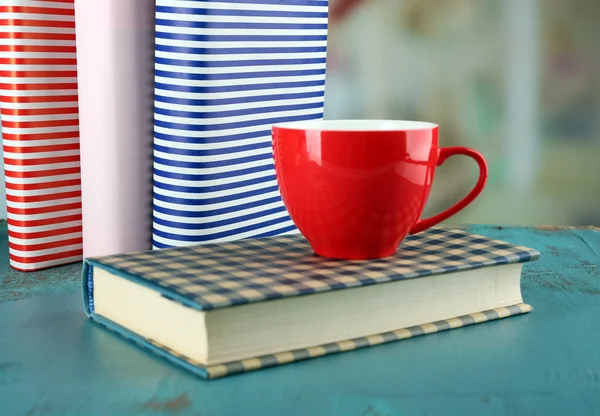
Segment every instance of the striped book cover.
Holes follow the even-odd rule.
[[[0,100],[5,174],[6,178],[10,257],[11,266],[20,270],[29,271],[80,260],[82,256],[82,236],[77,84],[74,13],[73,0],[1,0],[0,6]]]
[[[328,14],[328,0],[157,0],[156,17],[153,248],[162,248],[297,232],[283,205],[274,174],[271,138],[271,125],[280,122],[323,118]]]

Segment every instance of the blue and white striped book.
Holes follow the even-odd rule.
[[[153,247],[163,248],[297,232],[281,200],[274,172],[271,141],[271,127],[274,123],[323,118],[328,14],[328,0],[156,0],[156,11]]]

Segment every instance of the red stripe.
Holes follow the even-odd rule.
[[[55,65],[76,65],[76,58],[0,58],[0,64],[7,65],[46,65],[50,66]]]
[[[23,172],[17,171],[12,171],[7,167],[4,174],[8,177],[19,178],[39,178],[57,176],[61,175],[76,174],[80,174],[80,167],[76,167],[59,169],[44,170]]]
[[[46,108],[24,109],[1,108],[1,114],[6,115],[24,116],[47,115],[72,114],[78,114],[78,107],[62,107],[60,108]]]
[[[11,254],[10,256],[11,260],[16,262],[28,264],[45,262],[46,261],[50,261],[59,259],[78,256],[82,256],[82,250],[80,249],[71,251],[58,253],[50,255],[39,256],[33,257],[22,257],[16,256]]]
[[[0,19],[0,26],[20,26],[43,27],[71,28],[75,28],[75,21],[60,21],[44,20],[22,19]]]
[[[71,198],[77,198],[81,196],[81,190],[74,191],[57,193],[42,195],[29,195],[25,196],[7,195],[6,196],[7,201],[21,203],[31,203],[51,201],[55,200]]]
[[[4,83],[0,83],[0,89],[7,90],[26,90],[30,91],[49,90],[68,90],[77,89],[77,83],[56,83],[22,84]]]
[[[22,227],[32,227],[63,223],[76,221],[80,221],[82,218],[82,214],[74,214],[76,215],[71,215],[60,217],[51,218],[35,220],[17,220],[9,218],[8,220],[8,224],[13,226]]]
[[[82,238],[75,238],[64,240],[51,242],[38,244],[25,245],[17,244],[9,242],[9,247],[15,250],[23,251],[28,252],[51,249],[59,247],[64,247],[78,244],[82,244]]]
[[[53,8],[41,7],[21,6],[17,6],[14,5],[10,6],[0,6],[0,13],[19,13],[38,14],[57,15],[72,16],[74,13],[73,9],[67,9]]]
[[[41,45],[0,45],[0,51],[9,52],[41,53],[76,53],[76,46]]]
[[[0,102],[15,103],[42,103],[65,102],[78,102],[78,95],[57,95],[55,96],[21,96],[17,97],[11,96],[0,96]]]
[[[75,33],[47,33],[25,32],[0,32],[0,39],[18,39],[41,40],[61,40],[76,41]]]
[[[3,136],[4,140],[12,140],[17,141],[21,140],[25,141],[42,140],[64,139],[73,138],[79,138],[79,131],[74,131],[72,132],[60,132],[54,133],[32,134],[14,134],[4,133]]]
[[[8,233],[9,237],[22,239],[26,240],[29,239],[44,238],[73,233],[77,233],[82,231],[82,226],[72,226],[74,227],[61,228],[61,229],[45,231],[38,232],[24,233],[20,233],[9,230]]]
[[[4,140],[25,141],[48,140],[73,139],[79,138],[79,131],[74,131],[72,132],[44,133],[45,134],[4,134]]]
[[[79,123],[78,119],[68,119],[66,120],[57,120],[35,121],[11,121],[3,120],[1,125],[5,128],[20,128],[24,129],[31,128],[62,127],[67,126],[77,126]]]
[[[70,71],[62,71],[60,70],[56,71],[50,70],[45,71],[0,71],[0,77],[23,78],[44,78],[73,77],[77,77],[77,71],[74,70]]]
[[[23,208],[7,207],[7,211],[9,214],[22,215],[33,215],[58,212],[69,210],[81,209],[81,203],[71,203],[69,204],[65,204],[45,207]]]
[[[26,159],[9,159],[5,157],[5,165],[28,166],[32,166],[46,164],[55,164],[73,162],[79,162],[79,155],[72,155],[74,156],[51,157],[46,158]]]
[[[80,179],[72,179],[70,180],[56,181],[39,183],[23,184],[6,183],[6,187],[7,189],[27,191],[34,190],[46,189],[50,189],[71,186],[76,186],[80,185]]]
[[[8,146],[4,146],[4,151],[7,152],[27,154],[30,153],[49,152],[58,151],[79,150],[79,143],[73,143],[71,144],[66,144],[43,146],[28,146],[18,147]]]

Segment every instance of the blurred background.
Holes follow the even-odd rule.
[[[549,225],[600,225],[600,43],[600,0],[330,0],[330,21],[325,118],[378,118],[424,120],[439,123],[441,146],[466,145],[481,151],[488,160],[490,171],[489,185],[477,201],[450,222]],[[438,172],[425,214],[433,214],[451,205],[470,189],[476,179],[475,163],[465,158],[450,159]],[[0,217],[5,217],[4,194],[0,187]]]
[[[330,0],[331,12],[325,118],[388,118],[432,121],[440,125],[441,146],[466,145],[481,151],[489,161],[490,177],[486,189],[474,204],[449,222],[549,225],[600,225],[600,0]],[[477,179],[475,163],[464,157],[450,160],[438,170],[426,214],[437,213],[468,192]]]

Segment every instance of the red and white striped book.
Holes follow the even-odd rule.
[[[78,107],[74,6],[73,0],[0,0],[0,100],[9,233],[10,263],[16,270],[31,271],[82,260],[82,231]]]

